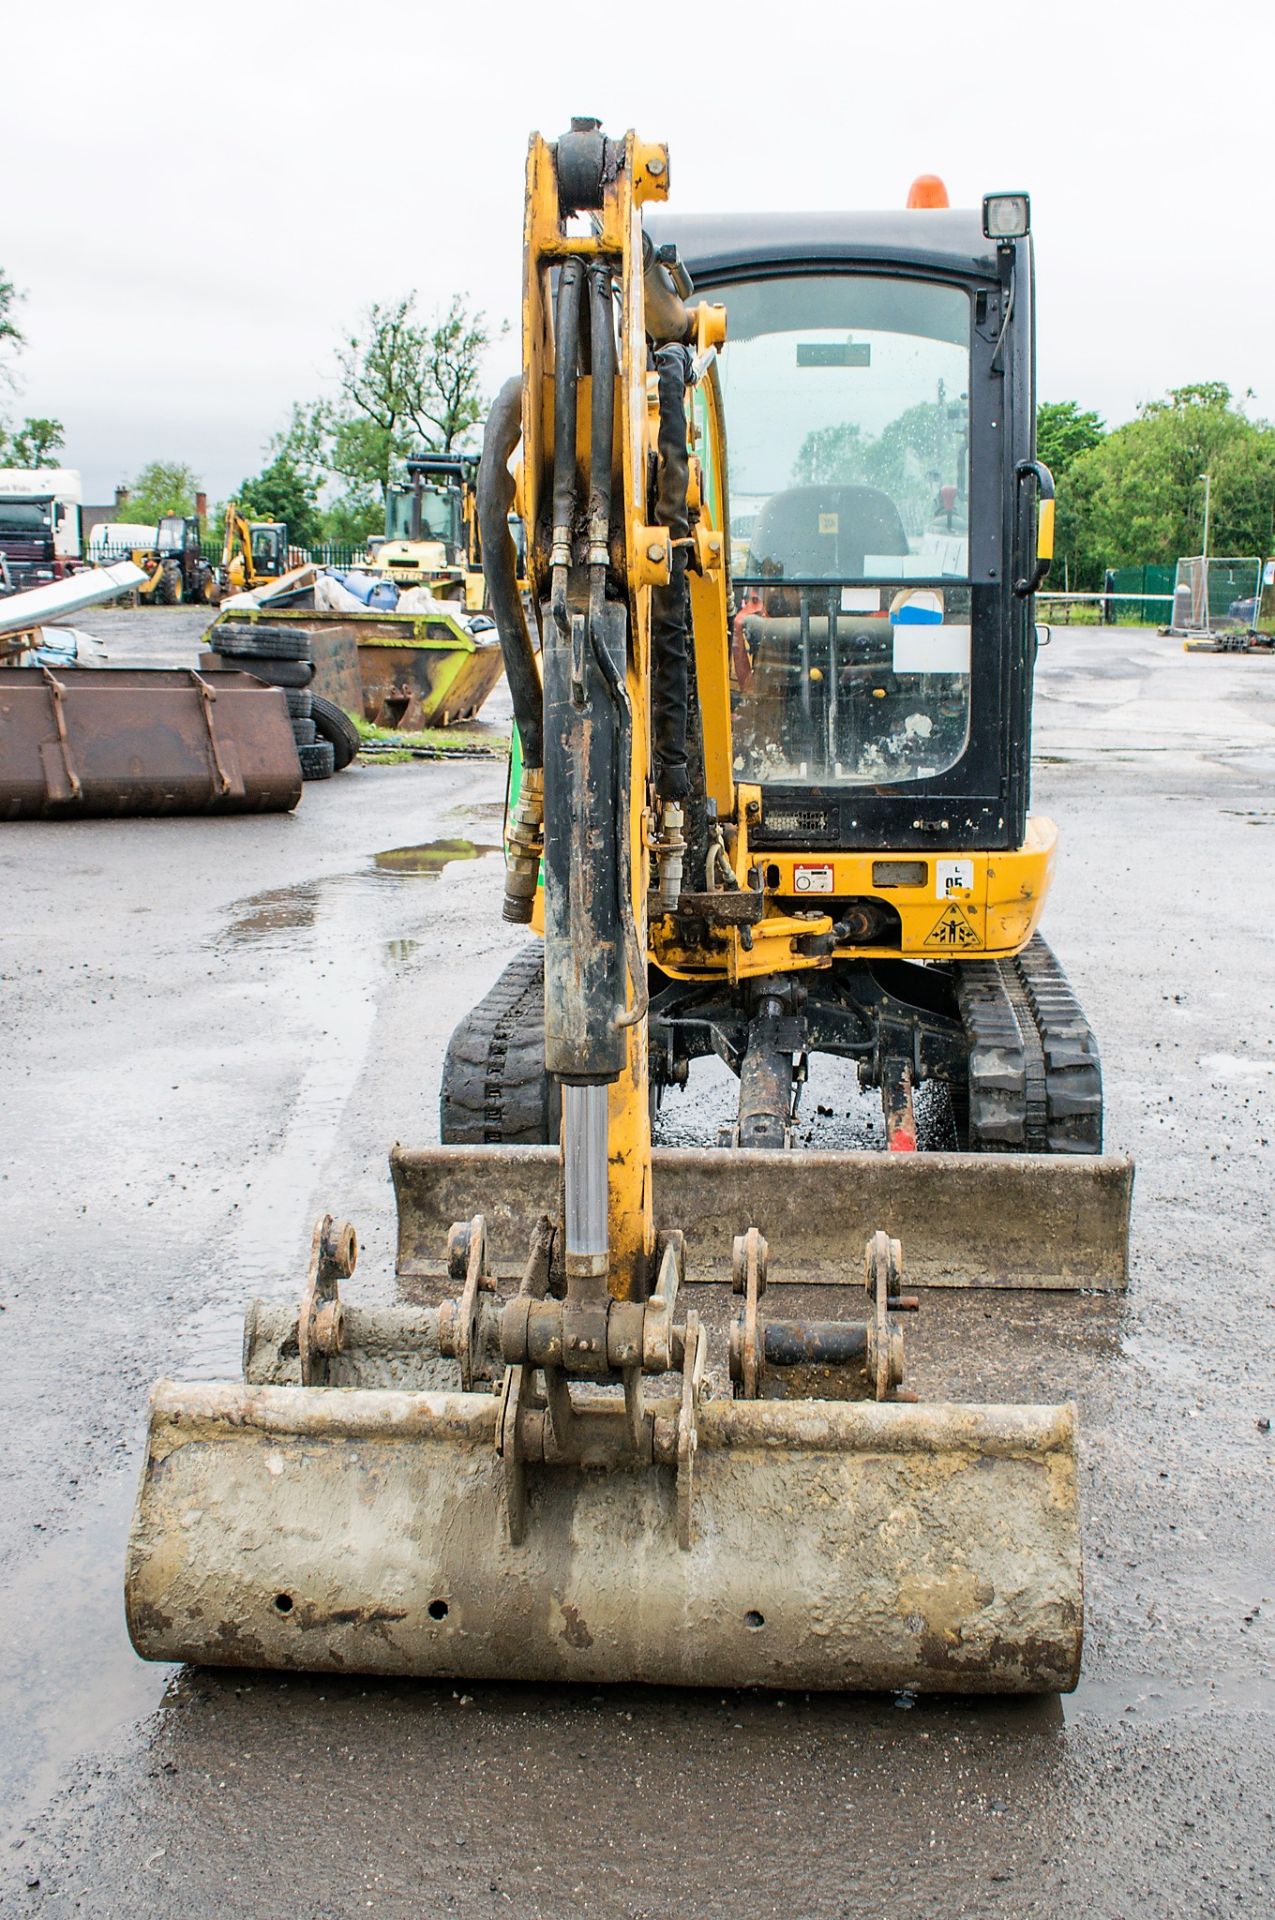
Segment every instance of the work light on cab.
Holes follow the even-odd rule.
[[[1007,240],[1026,236],[1030,229],[1030,199],[1027,193],[1004,193],[985,196],[983,202],[983,232],[988,239]]]

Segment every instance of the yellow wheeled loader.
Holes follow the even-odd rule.
[[[441,1147],[394,1150],[400,1264],[413,1304],[363,1309],[341,1296],[358,1248],[348,1224],[320,1218],[299,1306],[257,1301],[247,1314],[244,1384],[157,1386],[128,1556],[126,1606],[137,1651],[154,1659],[470,1678],[1023,1693],[1071,1688],[1080,1670],[1082,1585],[1073,1406],[919,1402],[905,1384],[903,1321],[920,1303],[908,1286],[1122,1287],[1132,1168],[1101,1150],[1101,1092],[1093,1037],[1036,929],[1055,851],[1052,825],[1027,816],[1033,593],[1044,567],[1050,478],[1034,460],[1030,239],[1025,195],[992,196],[980,216],[933,208],[869,217],[760,218],[643,231],[670,182],[667,148],[579,121],[554,144],[532,138],[526,192],[523,372],[492,409],[477,486],[485,567],[514,704],[522,770],[507,829],[506,918],[544,931],[453,1038],[444,1079]],[[888,1152],[807,1153],[791,1145],[805,1058],[840,1053],[882,1094]],[[726,1147],[652,1150],[652,1089],[671,1095],[708,1051],[739,1073],[739,1120]],[[508,524],[520,443],[519,490],[540,653],[530,644]],[[928,1080],[943,1094],[959,1150],[928,1150],[912,1092]],[[717,298],[690,305],[692,271]]]

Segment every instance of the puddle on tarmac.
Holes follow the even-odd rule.
[[[128,1641],[123,1606],[123,1547],[136,1488],[135,1473],[106,1480],[86,1501],[67,1532],[51,1539],[46,1549],[7,1578],[5,1634],[0,1641],[0,1688],[11,1711],[10,1732],[0,1751],[0,1833],[16,1831],[24,1818],[48,1800],[65,1768],[82,1755],[106,1745],[124,1727],[143,1721],[160,1706],[174,1667],[140,1662]]]
[[[419,940],[410,938],[396,938],[386,941],[386,952],[389,959],[396,964],[406,964],[424,943]]]
[[[419,875],[430,878],[437,877],[450,863],[474,860],[502,850],[498,843],[476,843],[466,839],[441,839],[417,845],[388,849],[373,855],[375,868],[380,872],[394,876]]]
[[[237,903],[234,909],[235,917],[225,930],[224,939],[235,944],[256,944],[273,942],[278,934],[305,930],[313,926],[321,895],[321,882],[314,881],[260,893]]]

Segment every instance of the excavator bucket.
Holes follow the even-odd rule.
[[[152,668],[62,669],[0,666],[0,817],[7,820],[153,814],[275,812],[292,810],[301,798],[303,778],[282,692],[242,672]]]
[[[684,1230],[689,1267],[699,1279],[729,1281],[733,1238],[755,1224],[782,1257],[782,1274],[805,1283],[837,1283],[856,1262],[864,1222],[881,1226],[905,1246],[910,1282],[925,1287],[997,1287],[1099,1291],[1122,1290],[1127,1284],[1133,1165],[1128,1156],[776,1151],[676,1148],[651,1153],[656,1228]],[[557,1208],[561,1166],[556,1148],[534,1147],[395,1147],[390,1157],[398,1207],[398,1273],[405,1279],[437,1273],[449,1225],[481,1194],[495,1261],[510,1267],[520,1261],[536,1218]]]
[[[679,1282],[713,1320],[725,1276],[706,1264],[701,1288],[684,1279],[682,1236],[663,1236],[661,1286],[636,1313],[648,1362],[667,1369],[662,1394],[578,1387],[569,1404],[534,1392],[531,1366],[507,1363],[508,1315],[548,1315],[549,1353],[562,1350],[563,1303],[544,1296],[553,1229],[539,1221],[519,1293],[501,1302],[498,1268],[511,1220],[489,1235],[481,1218],[450,1230],[448,1266],[431,1282],[419,1261],[410,1284],[437,1304],[363,1308],[341,1301],[338,1282],[354,1268],[356,1237],[326,1216],[317,1225],[308,1281],[298,1307],[259,1300],[246,1318],[243,1384],[158,1384],[128,1553],[126,1610],[135,1647],[147,1659],[450,1678],[1016,1693],[1070,1689],[1078,1679],[1083,1613],[1073,1406],[913,1404],[901,1395],[902,1345],[894,1310],[907,1311],[899,1246],[880,1231],[868,1242],[866,1323],[786,1319],[787,1289],[766,1287],[766,1241],[754,1231],[736,1238],[730,1280],[745,1301],[724,1343],[718,1311],[711,1340],[694,1305],[673,1322]],[[433,1212],[455,1176],[474,1191],[475,1155],[449,1150],[394,1158],[403,1221],[421,1229],[422,1209],[403,1200],[429,1166]],[[809,1268],[783,1260],[790,1278],[850,1284],[845,1257],[833,1276],[824,1237]],[[501,1154],[489,1169],[492,1199],[519,1192],[521,1155]],[[439,1298],[448,1278],[465,1281],[460,1300]],[[555,1155],[534,1161],[551,1185]]]
[[[128,1553],[128,1622],[137,1652],[150,1659],[445,1678],[1023,1693],[1071,1689],[1079,1674],[1082,1610],[1073,1408],[708,1400],[698,1416],[688,1548],[678,1538],[679,1464],[610,1473],[550,1466],[531,1472],[523,1543],[509,1544],[503,1464],[494,1449],[500,1402],[491,1394],[161,1384],[154,1391],[146,1464]],[[666,1403],[656,1421],[674,1432],[678,1408]]]

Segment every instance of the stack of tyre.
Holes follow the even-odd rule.
[[[310,690],[315,671],[308,634],[289,626],[265,622],[221,621],[209,633],[215,649],[201,657],[204,665],[247,671],[259,679],[284,690],[303,776],[307,780],[323,780],[348,766],[359,750],[359,736],[352,722],[341,708]]]

